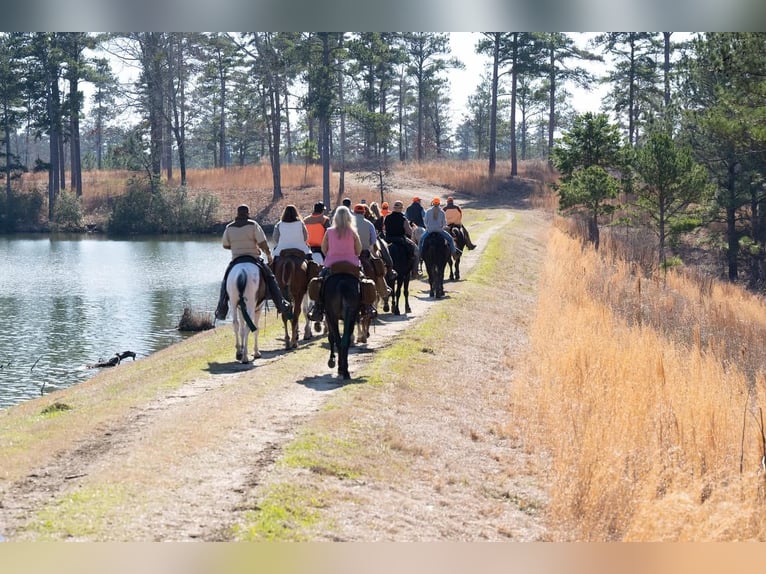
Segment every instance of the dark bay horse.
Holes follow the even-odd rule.
[[[466,246],[466,241],[462,226],[451,224],[448,227],[448,231],[452,236],[454,240],[456,248],[461,252],[465,250]],[[454,261],[454,274],[453,271],[453,257],[448,258],[449,270],[449,280],[460,280],[460,263],[461,255],[459,252]]]
[[[421,256],[428,276],[429,286],[429,296],[439,298],[444,297],[444,289],[443,285],[445,268],[451,256],[450,248],[445,237],[440,232],[429,232],[424,239]]]
[[[291,302],[292,317],[289,321],[290,328],[288,332],[288,319],[282,314],[285,336],[285,343],[286,349],[297,348],[302,304],[307,291],[309,279],[308,264],[305,258],[305,254],[300,250],[294,249],[285,249],[274,261],[273,271],[284,298]]]
[[[392,286],[392,313],[397,316],[401,314],[399,304],[402,291],[404,292],[405,313],[411,313],[411,308],[408,300],[410,277],[412,268],[407,247],[403,240],[395,240],[390,243],[388,248],[393,264],[393,268],[396,273]]]
[[[336,351],[338,360],[338,374],[344,379],[350,379],[350,374],[348,368],[348,355],[361,305],[360,284],[358,277],[348,273],[334,273],[324,279],[323,294],[324,310],[330,348],[330,357],[328,361],[328,366],[334,369],[336,362]],[[340,322],[343,326],[341,332]]]

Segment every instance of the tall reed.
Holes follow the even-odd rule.
[[[671,273],[662,281],[643,279],[630,264],[605,257],[559,230],[551,236],[531,338],[531,353],[526,370],[514,387],[513,419],[524,422],[529,448],[549,455],[552,482],[550,524],[561,526],[561,538],[591,541],[640,540],[763,540],[766,536],[764,508],[765,478],[763,470],[764,443],[760,410],[766,398],[766,381],[762,369],[766,356],[759,348],[760,366],[740,364],[714,334],[703,340],[702,331],[709,329],[730,340],[751,341],[754,328],[763,335],[766,313],[761,302],[732,286],[701,287]]]

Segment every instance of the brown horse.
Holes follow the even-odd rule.
[[[284,298],[291,302],[292,316],[290,320],[290,328],[288,332],[288,319],[282,316],[284,327],[286,349],[292,349],[297,347],[299,334],[300,317],[302,309],[302,303],[306,294],[310,277],[309,265],[316,265],[306,261],[304,252],[297,249],[285,249],[274,261],[274,273]]]

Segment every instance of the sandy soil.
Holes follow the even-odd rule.
[[[537,261],[542,259],[547,221],[543,215],[526,209],[492,209],[491,223],[473,237],[480,248],[463,256],[463,281],[447,283],[448,300],[458,300],[471,285],[471,274],[490,238],[515,218],[513,247],[519,271],[510,270],[505,292],[454,309],[460,324],[449,349],[446,342],[424,352],[424,361],[439,361],[441,371],[423,377],[422,384],[377,388],[363,408],[341,400],[336,408],[358,410],[338,420],[353,420],[355,425],[387,429],[381,443],[401,442],[400,467],[392,476],[381,472],[363,479],[343,480],[278,464],[286,446],[324,415],[325,407],[352,384],[359,393],[379,352],[443,304],[428,298],[427,283],[418,279],[411,286],[412,313],[404,318],[381,314],[368,343],[352,350],[350,368],[354,379],[346,385],[327,366],[327,347],[320,337],[300,344],[297,351],[285,352],[280,338],[261,340],[262,358],[246,366],[229,363],[212,364],[208,371],[194,374],[184,385],[79,432],[77,438],[20,475],[0,482],[0,535],[8,540],[65,539],[107,541],[214,541],[235,539],[234,525],[244,523],[248,512],[258,508],[270,487],[283,483],[322,490],[332,501],[321,509],[320,528],[305,527],[301,537],[309,540],[402,541],[548,540],[544,519],[545,481],[509,417],[509,389],[527,347],[527,328],[533,311]],[[104,511],[89,503],[93,517],[77,516],[77,500],[104,499]],[[421,196],[447,195],[446,190],[407,183],[407,197],[414,188]],[[216,334],[201,334],[196,344]],[[178,353],[178,346],[157,355]]]

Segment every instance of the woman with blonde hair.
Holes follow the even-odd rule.
[[[358,267],[360,263],[359,256],[362,250],[362,245],[356,228],[356,224],[352,213],[345,205],[341,205],[336,210],[333,217],[331,226],[327,229],[322,241],[322,251],[324,255],[324,267],[320,274],[323,279],[328,275],[333,264],[340,262],[348,262]],[[313,307],[309,312],[308,316],[311,321],[322,321],[324,313],[322,296],[315,302]]]

